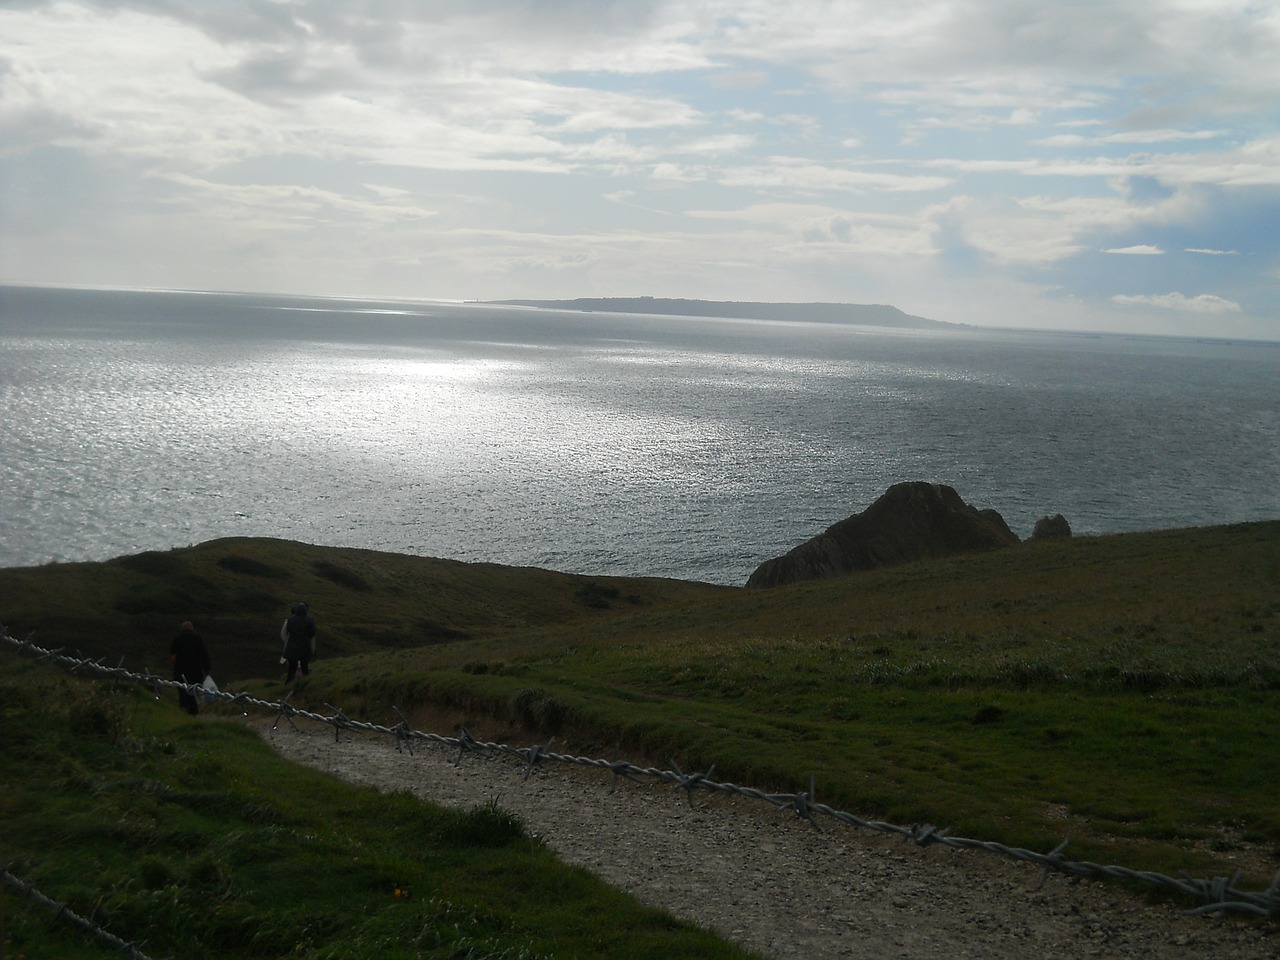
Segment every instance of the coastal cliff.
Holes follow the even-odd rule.
[[[951,486],[923,482],[897,483],[864,511],[835,524],[821,534],[760,565],[747,581],[747,587],[767,587],[809,580],[827,578],[898,563],[1016,545],[1021,542],[996,510],[979,510],[967,504]]]
[[[495,305],[517,306],[590,312],[607,312],[675,316],[704,317],[860,325],[901,328],[935,328],[964,329],[965,325],[933,320],[908,314],[894,306],[881,304],[856,304],[813,302],[780,303],[717,301],[647,297],[629,297],[581,298],[562,300],[512,300],[492,301]]]

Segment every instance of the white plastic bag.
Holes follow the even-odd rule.
[[[203,697],[206,702],[211,702],[217,698],[217,694],[219,694],[219,690],[211,675],[206,675],[202,684]]]

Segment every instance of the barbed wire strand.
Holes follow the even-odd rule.
[[[38,659],[59,664],[72,671],[145,684],[158,699],[160,689],[178,689],[203,698],[207,702],[219,701],[239,707],[245,717],[250,707],[277,715],[272,730],[284,719],[298,732],[294,717],[334,726],[336,739],[342,729],[393,737],[397,749],[411,752],[414,741],[458,749],[455,766],[468,754],[488,753],[512,757],[526,764],[525,779],[547,761],[600,769],[613,773],[613,790],[621,777],[638,782],[664,781],[684,791],[691,807],[695,790],[735,795],[769,804],[780,811],[790,811],[820,831],[819,816],[858,828],[899,836],[922,847],[937,844],[955,848],[979,850],[1042,867],[1041,885],[1051,871],[1081,878],[1104,878],[1140,882],[1190,897],[1201,905],[1185,912],[1194,915],[1239,912],[1265,917],[1280,917],[1280,871],[1266,890],[1254,891],[1239,889],[1240,871],[1232,877],[1196,878],[1183,872],[1176,878],[1154,872],[1068,859],[1064,854],[1067,840],[1047,854],[990,841],[951,836],[948,830],[931,824],[905,826],[865,818],[816,802],[816,778],[811,778],[808,790],[801,793],[771,793],[713,779],[714,765],[704,773],[685,774],[673,760],[674,771],[640,766],[626,761],[591,758],[552,752],[554,738],[545,745],[522,747],[476,740],[464,727],[454,737],[412,729],[400,709],[393,708],[401,722],[394,727],[354,720],[330,704],[324,705],[334,713],[328,716],[295,707],[290,701],[293,690],[280,701],[263,700],[243,692],[208,692],[200,685],[167,680],[152,674],[139,674],[120,667],[108,667],[97,661],[71,657],[10,636],[0,625],[0,640]]]
[[[57,920],[61,920],[88,935],[122,952],[132,960],[152,960],[137,945],[127,942],[73,911],[67,904],[58,902],[48,897],[31,884],[16,876],[7,869],[0,867],[0,881],[40,907],[52,912]]]

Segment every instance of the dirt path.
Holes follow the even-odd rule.
[[[556,763],[539,768],[526,780],[523,764],[494,754],[458,757],[456,750],[415,744],[415,754],[398,753],[389,738],[369,739],[344,732],[337,743],[331,727],[300,722],[301,733],[284,724],[274,732],[261,723],[264,738],[285,756],[362,784],[407,790],[436,803],[468,807],[493,801],[515,814],[566,861],[582,866],[645,903],[713,929],[765,957],[783,958],[990,958],[1124,958],[1270,960],[1280,957],[1280,923],[1186,917],[1173,907],[1148,905],[1110,885],[1050,874],[1042,885],[1038,868],[982,852],[918,846],[832,823],[820,833],[804,822],[747,799],[697,795],[692,809],[684,793],[665,784],[622,783],[613,793],[610,774]]]

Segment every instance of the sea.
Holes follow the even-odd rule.
[[[756,567],[870,505],[895,482],[947,483],[974,507],[995,509],[1025,539],[1038,518],[1061,513],[1077,536],[1280,519],[1280,343],[1020,330],[991,327],[888,328],[837,324],[577,312],[481,304],[3,286],[0,300],[0,568],[96,560],[231,537],[264,537],[596,575],[656,576],[741,586]]]

